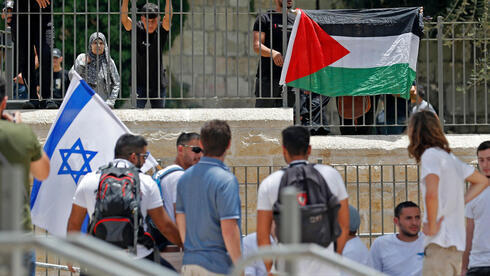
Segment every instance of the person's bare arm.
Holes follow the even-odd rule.
[[[82,225],[87,213],[87,209],[78,205],[72,203],[72,207],[67,226],[67,232],[69,233],[80,232],[81,230]]]
[[[43,150],[42,157],[38,160],[34,161],[30,163],[30,171],[34,178],[38,180],[44,180],[49,176],[50,166],[50,161],[45,152]]]
[[[124,27],[126,31],[131,31],[132,27],[132,21],[128,14],[128,12],[129,0],[123,0],[121,6],[121,22]]]
[[[45,8],[49,6],[50,5],[50,1],[48,0],[36,0],[36,1],[38,4],[40,8]]]
[[[470,182],[470,186],[465,195],[465,204],[472,200],[473,199],[480,194],[483,190],[487,188],[489,184],[489,182],[488,178],[483,175],[476,170],[475,170],[473,174],[466,178],[466,181]]]
[[[183,243],[185,242],[186,226],[185,218],[185,214],[183,213],[177,213],[176,216],[176,221],[179,232]]]
[[[470,252],[472,248],[472,244],[474,229],[474,219],[468,218],[466,218],[466,245],[465,250],[463,254],[462,266],[461,273],[462,276],[466,275],[467,269],[468,269],[469,259]]]
[[[257,210],[257,242],[259,247],[267,246],[271,246],[270,238],[271,230],[271,226],[273,218],[273,214],[272,211],[262,210]],[[264,262],[267,272],[270,272],[272,267],[272,260],[264,259]]]
[[[222,235],[227,251],[231,258],[234,264],[241,258],[241,248],[240,231],[236,219],[226,219],[221,221],[221,229]]]
[[[272,49],[272,50],[264,44],[265,42],[265,35],[267,35],[263,32],[254,31],[253,34],[254,43],[253,44],[254,51],[259,55],[263,57],[272,57],[273,60],[275,65],[283,67],[282,66],[284,61],[281,53],[277,51]]]
[[[349,214],[348,199],[345,199],[340,201],[340,208],[338,214],[338,219],[337,219],[340,227],[342,231],[340,236],[337,239],[337,246],[336,250],[338,254],[342,254],[344,248],[348,238],[349,232]]]
[[[443,217],[441,217],[439,221],[437,221],[438,205],[438,195],[439,177],[434,174],[428,174],[425,179],[426,185],[426,189],[425,202],[427,210],[426,209],[427,215],[427,221],[424,225],[423,229],[423,233],[428,236],[432,236],[437,234],[439,232],[441,223],[442,223]]]
[[[162,27],[167,31],[169,31],[172,17],[172,13],[171,2],[170,0],[166,0],[165,10],[165,14],[162,20]]]
[[[72,203],[72,207],[70,215],[68,221],[67,229],[67,233],[76,233],[81,231],[81,229],[82,225],[87,213],[87,209],[78,205]],[[73,267],[72,263],[67,263],[68,269],[70,271],[74,273],[76,272],[74,268]]]
[[[148,213],[160,232],[170,241],[174,244],[182,248],[182,242],[176,225],[172,221],[162,206],[153,209],[147,210],[147,214]]]

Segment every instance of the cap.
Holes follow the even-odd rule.
[[[53,57],[57,57],[58,58],[62,56],[62,54],[60,50],[61,49],[55,48],[53,48],[52,53]]]
[[[356,232],[360,225],[360,216],[358,212],[353,206],[349,205],[349,220],[350,218],[349,225],[349,231],[352,232]]]
[[[8,8],[13,9],[14,7],[14,1],[12,0],[8,0],[4,2],[4,9],[10,9]]]

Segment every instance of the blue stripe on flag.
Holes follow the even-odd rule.
[[[80,83],[71,95],[63,109],[53,129],[44,146],[44,149],[50,160],[59,142],[71,124],[80,112],[90,100],[95,93],[84,80],[80,80]],[[43,183],[34,178],[33,188],[32,188],[30,204],[31,210],[34,205],[40,188]]]

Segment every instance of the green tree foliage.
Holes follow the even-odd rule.
[[[64,67],[67,69],[71,68],[75,59],[79,54],[87,51],[88,47],[88,38],[94,32],[99,31],[105,34],[107,38],[110,50],[110,55],[114,60],[121,76],[121,88],[123,97],[129,97],[130,93],[131,73],[131,32],[127,32],[120,24],[120,14],[121,0],[78,0],[62,1],[56,0],[53,6],[53,20],[55,28],[55,37],[54,46],[62,50],[64,54]],[[172,0],[172,6],[173,14],[171,26],[171,38],[165,50],[166,51],[170,48],[171,44],[180,32],[180,24],[184,24],[186,16],[183,12],[189,11],[189,5],[188,0]],[[148,1],[158,4],[158,1],[139,0],[136,5],[140,8]],[[161,17],[164,15],[165,0],[160,0]]]
[[[478,21],[485,17],[488,11],[488,0],[428,0],[424,1],[418,0],[343,0],[347,8],[382,8],[399,7],[420,6],[424,6],[424,15],[435,18],[438,16],[443,16],[446,21]]]

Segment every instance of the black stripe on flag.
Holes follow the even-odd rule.
[[[357,10],[304,10],[304,12],[326,32],[332,36],[366,37],[393,36],[411,32],[421,37],[423,34],[423,16],[420,12],[420,7],[412,7],[410,8],[371,9]]]

